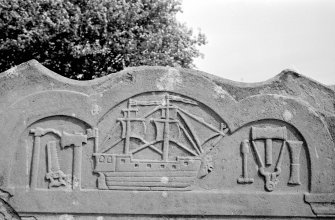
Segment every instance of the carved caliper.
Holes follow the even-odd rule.
[[[287,134],[286,127],[280,127],[276,128],[268,127],[261,128],[257,127],[251,127],[251,140],[244,140],[241,145],[242,163],[243,168],[242,171],[242,176],[236,181],[241,184],[249,184],[254,182],[253,178],[248,177],[247,159],[250,152],[249,144],[251,143],[252,148],[255,153],[257,163],[259,168],[258,171],[265,179],[265,189],[272,192],[279,181],[278,178],[281,172],[281,165],[285,143],[287,138]],[[269,172],[265,171],[265,168],[272,165],[273,161],[272,156],[272,139],[278,139],[283,141],[283,142],[276,165],[273,172]],[[265,163],[264,163],[256,146],[256,140],[265,140]]]
[[[237,179],[238,184],[250,184],[254,182],[253,178],[248,177],[247,159],[250,152],[250,142],[255,155],[259,174],[264,177],[265,181],[265,189],[268,191],[273,191],[278,183],[279,181],[278,177],[281,172],[281,164],[283,159],[284,151],[287,144],[291,161],[290,166],[290,178],[287,184],[296,185],[301,185],[299,176],[300,170],[299,156],[303,145],[302,141],[287,140],[287,132],[286,127],[279,127],[275,128],[269,127],[251,127],[251,140],[246,140],[242,141],[241,147],[242,161],[242,176]],[[265,168],[270,166],[273,164],[272,153],[272,143],[273,139],[281,140],[283,142],[281,147],[274,171],[275,172],[269,172],[265,171]],[[265,142],[264,150],[265,158],[265,162],[263,162],[256,143],[256,140],[264,140]]]
[[[259,167],[259,172],[265,179],[265,189],[272,192],[279,181],[277,177],[281,174],[281,165],[285,143],[287,139],[287,134],[286,127],[281,127],[275,128],[269,127],[261,128],[255,127],[251,127],[252,141],[252,145],[254,149],[258,163]],[[272,165],[272,139],[278,139],[283,141],[280,151],[276,166],[275,167],[274,172],[266,172],[264,167]],[[256,147],[255,140],[265,140],[265,164],[264,164]]]

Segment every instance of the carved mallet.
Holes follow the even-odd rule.
[[[248,161],[247,159],[250,152],[249,142],[247,140],[243,140],[241,144],[241,152],[243,161],[242,162],[242,167],[243,165],[242,172],[242,176],[239,178],[238,178],[237,182],[241,184],[253,183],[254,181],[254,179],[248,177]]]
[[[300,179],[300,175],[299,177],[300,171],[300,167],[299,158],[303,143],[302,141],[287,141],[287,143],[290,153],[291,164],[290,165],[290,175],[289,184],[298,185],[300,185],[301,184]]]
[[[272,165],[272,140],[275,139],[286,140],[287,138],[287,134],[286,127],[276,127],[278,128],[266,127],[262,128],[258,127],[252,127],[251,131],[253,140],[265,140],[265,165]]]

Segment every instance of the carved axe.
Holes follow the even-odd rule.
[[[73,159],[74,157],[73,166],[72,185],[73,189],[78,189],[80,188],[81,174],[81,165],[82,149],[83,143],[87,144],[87,135],[81,134],[71,134],[64,131],[63,132],[61,139],[61,147],[63,148],[70,147],[74,147],[74,154]]]
[[[285,141],[287,138],[287,134],[286,127],[276,127],[278,128],[266,127],[262,128],[256,127],[252,127],[251,130],[252,135],[252,139],[255,140],[264,139],[265,141],[265,164],[267,165],[271,165],[272,163],[272,139],[279,139]]]
[[[71,147],[71,144],[74,147],[82,147],[83,142],[84,143],[87,143],[87,135],[79,134],[71,134],[64,131],[63,130],[63,134],[61,140],[61,144],[62,148],[69,147]]]

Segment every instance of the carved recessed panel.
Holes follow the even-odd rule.
[[[81,183],[83,178],[82,174],[83,158],[83,148],[92,148],[95,142],[90,140],[95,138],[93,134],[94,130],[79,120],[68,116],[52,116],[38,121],[28,127],[22,138],[21,145],[17,153],[17,161],[12,178],[13,185],[17,185],[21,187],[26,187],[32,190],[44,189],[57,190],[67,190],[80,189]],[[15,175],[22,167],[26,167],[26,171],[25,175]]]
[[[282,163],[285,152],[288,151],[290,159],[290,176],[288,184],[295,185],[301,185],[300,178],[300,153],[303,145],[303,141],[292,140],[288,140],[287,135],[287,131],[286,127],[273,127],[268,126],[264,127],[251,127],[251,134],[250,141],[246,140],[242,141],[241,145],[242,163],[242,176],[236,181],[240,184],[250,184],[254,182],[254,179],[248,176],[248,163],[247,161],[251,152],[252,151],[255,156],[255,160],[257,164],[259,174],[264,178],[265,184],[265,189],[268,191],[273,191],[276,187],[279,181],[279,177],[282,171]],[[273,140],[279,140],[282,144],[279,149],[279,154],[277,158],[273,161]],[[263,159],[260,153],[260,146],[257,146],[257,140],[263,141],[264,151],[263,149],[264,155]],[[266,171],[266,167],[270,167],[275,164],[273,171]]]
[[[289,125],[282,122],[266,120],[260,123],[256,123],[243,129],[249,132],[245,139],[240,142],[239,150],[241,158],[241,174],[237,179],[237,184],[246,185],[252,185],[257,178],[259,184],[260,180],[264,182],[264,190],[269,192],[281,190],[288,191],[308,191],[309,175],[308,170],[309,164],[308,156],[306,153],[306,145],[299,132]]]
[[[154,93],[145,94],[130,98],[110,111],[105,117],[99,127],[102,132],[102,140],[98,147],[93,154],[95,163],[94,172],[98,174],[98,189],[109,190],[117,189],[160,190],[187,190],[196,179],[206,176],[213,168],[212,161],[207,155],[220,141],[229,132],[226,124],[213,112],[195,100],[171,93]]]

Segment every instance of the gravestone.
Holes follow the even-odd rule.
[[[330,88],[290,70],[284,71],[272,79],[261,83],[237,83],[193,70],[162,67],[142,67],[130,68],[115,74],[90,81],[76,81],[65,78],[47,69],[36,61],[32,60],[0,74],[0,174],[1,200],[0,219],[95,219],[99,220],[116,219],[181,219],[186,218],[223,219],[240,218],[285,219],[292,217],[308,219],[322,217],[334,218],[335,214],[335,92]]]

